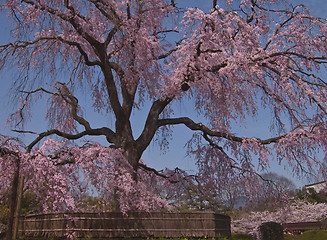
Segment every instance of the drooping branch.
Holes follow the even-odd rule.
[[[289,103],[282,98],[282,96],[278,95],[272,91],[272,89],[267,85],[263,83],[256,83],[256,87],[257,86],[262,89],[264,93],[272,98],[277,102],[284,106],[285,107],[292,118],[292,120],[299,124],[301,123],[301,120],[295,115],[298,114],[300,113],[295,109],[291,107]]]
[[[69,104],[71,108],[71,112],[73,119],[81,125],[84,126],[85,130],[91,130],[91,127],[89,122],[84,118],[78,115],[78,101],[76,97],[72,95],[72,94],[65,83],[58,82],[57,84],[62,86],[60,87],[56,87],[58,91],[59,92],[52,92],[43,88],[39,88],[32,91],[20,91],[26,95],[24,103],[18,111],[19,115],[20,113],[21,121],[23,120],[22,112],[25,106],[25,102],[28,102],[29,100],[30,95],[34,94],[38,92],[42,92],[55,96],[60,96],[65,102]]]
[[[84,50],[81,45],[80,43],[75,42],[66,40],[63,38],[58,36],[58,37],[55,38],[62,42],[68,44],[68,45],[76,47],[82,56],[84,60],[86,65],[89,66],[96,66],[96,65],[100,66],[101,64],[101,62],[96,60],[95,61],[91,61],[88,56],[88,54]]]
[[[208,142],[211,147],[219,150],[227,159],[231,161],[231,163],[230,167],[233,169],[236,169],[241,172],[240,173],[241,175],[248,174],[252,174],[256,176],[263,181],[269,184],[269,185],[273,185],[278,191],[279,192],[281,192],[281,190],[279,186],[273,181],[264,177],[259,173],[255,171],[250,171],[249,169],[245,169],[239,166],[237,166],[237,161],[228,155],[224,150],[224,149],[215,143],[214,143],[212,139],[209,138],[207,134],[204,133],[203,135],[204,139]],[[302,165],[298,163],[300,166]]]
[[[275,52],[263,57],[253,58],[250,59],[254,62],[257,62],[265,60],[275,58],[273,57],[284,56],[290,57],[294,56],[305,60],[311,61],[315,61],[315,62],[319,61],[319,63],[327,63],[327,57],[325,56],[307,56],[303,54],[292,51],[289,51],[294,47],[288,47],[290,48],[284,51],[276,52]]]
[[[17,49],[23,49],[30,46],[34,46],[42,42],[47,41],[58,41],[68,45],[76,47],[82,56],[87,66],[93,66],[100,65],[100,61],[91,61],[88,56],[88,55],[84,50],[80,44],[80,43],[72,41],[67,40],[60,36],[42,36],[44,37],[39,37],[32,41],[18,41],[4,45],[0,45],[0,52],[1,54],[5,52],[6,51],[11,51],[11,54],[14,54]]]
[[[227,159],[229,159],[233,161],[233,162],[237,162],[229,156],[224,150],[222,147],[213,142],[213,140],[209,138],[207,134],[205,133],[203,133],[203,137],[209,144],[211,146],[219,150],[223,155],[227,157]]]
[[[62,86],[63,87],[58,89],[59,94],[64,100],[66,102],[71,106],[71,112],[74,120],[76,121],[83,126],[84,126],[85,130],[91,130],[91,128],[90,124],[86,119],[82,117],[77,114],[78,110],[78,102],[77,98],[73,96],[66,85],[61,83]]]
[[[326,114],[327,114],[327,109],[326,107],[322,105],[322,103],[317,100],[314,94],[308,94],[308,98],[317,104],[318,107]],[[291,76],[288,77],[292,80],[305,91],[306,90],[302,85],[300,82],[301,81],[303,81],[294,71]],[[272,66],[265,63],[263,63],[262,66],[270,70],[279,76],[282,76],[282,74],[279,70]],[[309,83],[307,80],[306,83],[308,83],[312,85],[314,85],[315,84]],[[294,69],[289,69],[292,70]]]
[[[86,31],[83,28],[80,22],[77,21],[77,18],[81,19],[82,21],[87,22],[86,18],[76,11],[72,5],[70,5],[68,1],[65,1],[69,14],[61,12],[47,5],[43,5],[40,3],[35,3],[34,1],[30,0],[24,0],[22,1],[26,3],[29,5],[33,6],[36,10],[40,9],[40,10],[44,11],[53,16],[59,17],[62,20],[70,24],[75,30],[79,35],[81,37],[87,41],[92,47],[96,55],[102,60],[106,58],[106,55],[104,50],[103,52],[104,46],[104,45],[98,41],[93,37]],[[81,45],[77,45],[78,48],[81,49]],[[100,62],[97,62],[97,66],[98,64]]]
[[[43,88],[39,88],[32,91],[22,91],[20,92],[26,94],[26,95],[19,108],[16,113],[12,114],[11,113],[11,118],[12,117],[17,114],[19,115],[19,119],[17,123],[16,122],[16,126],[20,125],[24,120],[24,116],[23,114],[24,110],[28,105],[29,99],[32,94],[39,92],[44,92],[48,94],[54,95],[56,93],[54,93]]]
[[[109,20],[115,22],[121,22],[121,18],[117,13],[113,7],[105,1],[101,0],[89,0],[101,13],[104,16]]]

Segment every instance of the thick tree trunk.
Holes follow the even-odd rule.
[[[132,145],[132,147],[127,148],[124,153],[124,156],[132,167],[134,171],[133,173],[132,171],[133,180],[136,181],[137,181],[137,174],[138,166],[142,153],[140,153],[140,152],[136,146]]]
[[[125,151],[123,154],[126,159],[130,165],[133,169],[132,176],[133,179],[136,183],[138,181],[137,172],[138,164],[142,154],[140,154],[136,147],[132,144],[128,144],[129,147],[125,147]],[[118,190],[116,187],[114,190],[114,211],[119,212],[121,211],[120,206]]]

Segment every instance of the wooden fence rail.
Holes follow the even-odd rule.
[[[284,229],[284,230],[289,231],[300,230],[298,231],[315,230],[327,229],[327,222],[321,221],[317,221],[315,222],[305,222],[287,223],[283,223],[282,225]]]
[[[116,212],[106,212],[102,213],[55,213],[23,216],[20,220],[19,233],[21,236],[38,238],[46,238],[50,237],[63,238],[69,234],[74,233],[75,237],[82,238],[91,238],[95,239],[112,238],[141,238],[154,237],[154,238],[165,237],[230,237],[231,233],[230,224],[230,217],[212,212],[177,212],[173,213],[169,212],[131,212],[126,215]]]

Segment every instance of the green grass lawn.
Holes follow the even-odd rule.
[[[285,240],[326,240],[327,238],[327,230],[309,230],[311,231],[306,231],[301,235],[294,236],[290,235],[284,235]]]
[[[253,240],[254,238],[252,236],[244,234],[232,234],[232,236],[231,240]]]

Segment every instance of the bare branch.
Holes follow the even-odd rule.
[[[18,130],[14,129],[11,131],[19,133],[24,133],[25,135],[25,133],[38,135],[38,133],[32,131],[24,130]]]
[[[161,173],[155,169],[147,166],[145,164],[139,163],[138,162],[138,166],[143,168],[143,169],[147,171],[152,172],[156,175],[161,177],[165,179],[167,179],[171,178],[171,177]],[[178,181],[175,181],[169,180],[170,183],[178,183]]]
[[[217,0],[213,0],[213,3],[212,8],[216,8],[217,4]]]
[[[80,53],[82,55],[86,65],[91,66],[100,65],[100,61],[90,61],[88,56],[86,52],[85,52],[80,44],[76,42],[66,40],[63,38],[59,36],[48,36],[46,37],[40,37],[32,41],[18,41],[4,45],[0,45],[0,53],[3,53],[4,51],[12,49],[12,56],[15,52],[17,48],[18,49],[25,48],[29,46],[33,46],[43,41],[51,41],[51,40],[55,41],[59,41],[68,45],[76,47]]]
[[[177,48],[173,48],[175,49],[172,49],[167,52],[160,55],[159,55],[158,59],[163,59],[169,56],[174,52],[177,51]]]

